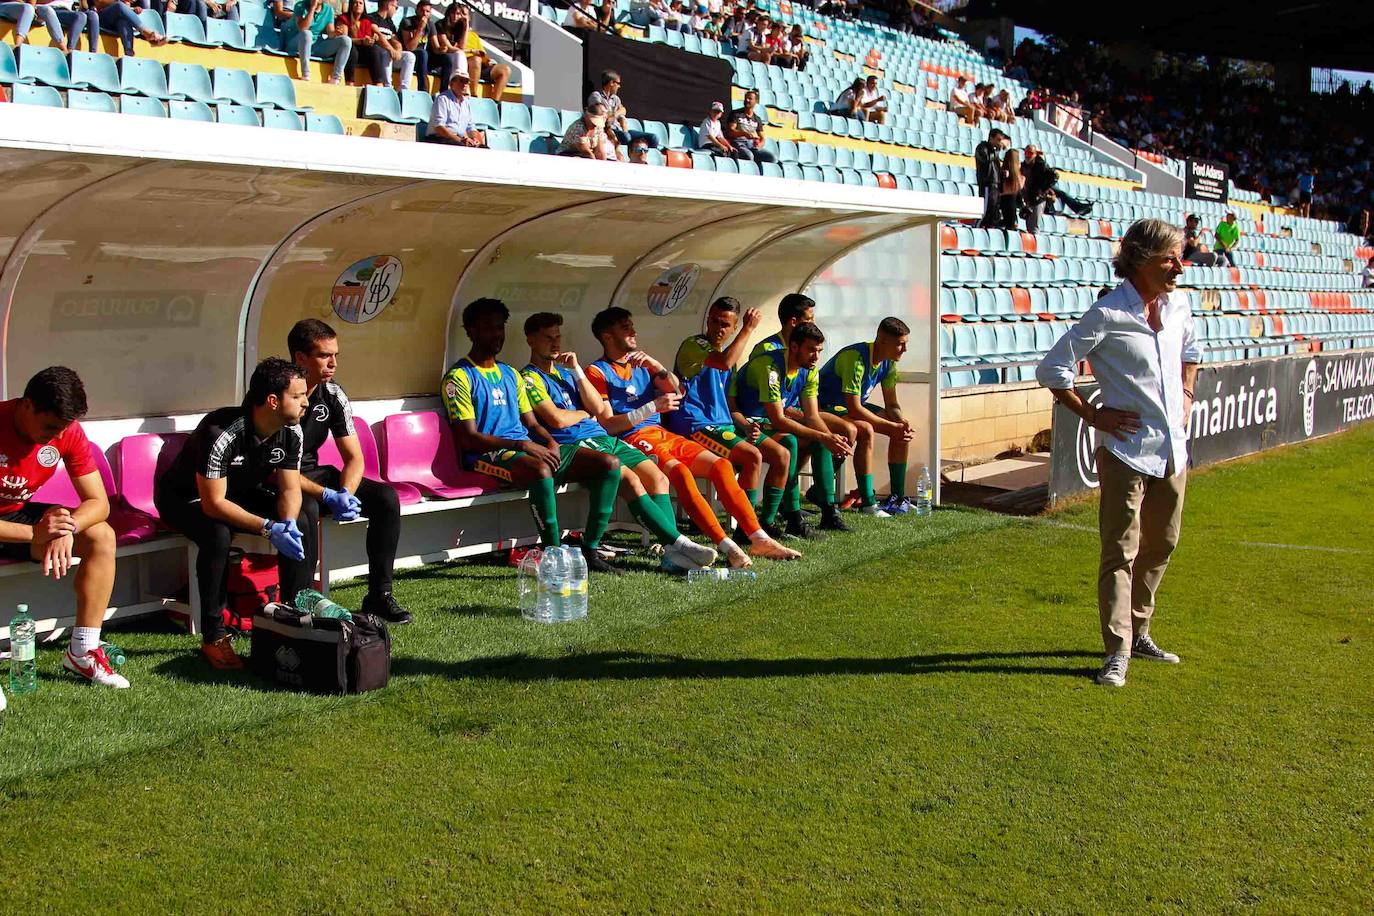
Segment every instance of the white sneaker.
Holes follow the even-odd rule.
[[[714,548],[694,542],[685,536],[679,536],[679,540],[665,549],[665,555],[677,554],[688,559],[697,567],[709,567],[717,560],[717,554]]]
[[[1178,655],[1161,649],[1147,633],[1135,638],[1132,645],[1132,657],[1174,664],[1180,663],[1181,659]]]
[[[7,707],[7,700],[5,696],[4,692],[2,688],[0,688],[0,712],[3,712]]]
[[[1126,676],[1130,657],[1122,655],[1111,655],[1106,658],[1102,669],[1095,677],[1095,684],[1114,687],[1124,687],[1126,683]]]
[[[88,652],[81,659],[74,656],[69,648],[64,654],[62,665],[65,669],[82,677],[89,682],[103,686],[119,689],[129,688],[129,681],[121,675],[113,671],[102,649],[98,648]]]
[[[888,513],[882,510],[877,504],[869,506],[860,506],[860,512],[864,515],[876,518],[886,519],[892,517]]]
[[[685,573],[694,570],[700,569],[709,564],[703,564],[699,563],[675,547],[669,547],[665,551],[660,564],[662,569],[672,572]]]

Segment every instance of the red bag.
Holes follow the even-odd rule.
[[[246,553],[237,549],[231,549],[227,577],[227,606],[223,612],[225,625],[241,632],[251,632],[253,614],[269,603],[277,601],[279,590],[279,580],[276,554]]]

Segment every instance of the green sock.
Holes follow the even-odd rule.
[[[800,458],[797,440],[793,435],[787,435],[778,440],[788,448],[790,458],[788,474],[785,488],[783,492],[783,510],[789,512],[800,512],[800,481],[799,477],[800,463]]]
[[[650,497],[662,514],[676,523],[676,517],[670,493],[654,494]]]
[[[873,482],[872,473],[859,475],[859,486],[861,497],[861,504],[864,506],[871,506],[876,504],[876,500],[873,487]]]
[[[632,514],[654,537],[661,545],[672,545],[681,535],[674,522],[671,512],[665,513],[650,495],[641,495],[628,503]]]
[[[833,456],[829,449],[816,442],[811,448],[812,462],[813,471],[820,486],[825,499],[824,506],[835,506],[835,469]]]
[[[907,467],[905,463],[889,463],[890,487],[891,495],[896,498],[903,498],[905,495],[905,479]]]
[[[590,507],[583,536],[583,545],[593,548],[598,547],[608,527],[613,514],[620,481],[620,472],[618,466],[605,476],[583,483],[589,492]]]
[[[763,504],[759,519],[764,525],[772,525],[775,520],[784,495],[784,489],[771,486],[764,486]]]
[[[557,546],[561,540],[561,530],[557,515],[555,484],[552,478],[540,478],[529,487],[529,499],[531,507],[540,536],[541,545],[547,546]]]
[[[756,508],[759,506],[760,490],[758,486],[745,490],[751,506]]]

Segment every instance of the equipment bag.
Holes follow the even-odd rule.
[[[271,554],[247,553],[234,547],[230,552],[227,579],[227,605],[224,611],[224,621],[226,626],[241,632],[251,631],[253,615],[265,605],[277,601],[279,596],[279,580],[277,557]]]
[[[385,623],[373,615],[355,614],[353,621],[315,617],[279,603],[270,603],[254,614],[252,619],[250,665],[258,676],[278,686],[315,693],[338,694],[367,692],[387,686],[390,670],[390,637]]]

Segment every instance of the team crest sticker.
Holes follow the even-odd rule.
[[[285,457],[285,450],[279,447],[274,447],[271,451],[269,461],[274,464],[282,462]]]
[[[376,318],[394,299],[402,282],[403,268],[400,259],[389,255],[370,256],[351,265],[337,279],[331,291],[331,306],[338,318],[351,323],[361,324]]]
[[[46,468],[50,468],[55,467],[60,459],[60,454],[57,448],[51,445],[47,445],[40,448],[37,453],[36,459],[40,466]]]
[[[686,263],[669,268],[661,274],[648,291],[647,302],[650,311],[657,316],[666,316],[678,308],[692,291],[701,274],[701,266],[696,263]]]
[[[1315,417],[1316,395],[1321,392],[1323,387],[1316,360],[1312,359],[1307,364],[1302,381],[1299,388],[1303,403],[1303,422],[1304,436],[1309,437],[1313,434],[1315,427]]]

